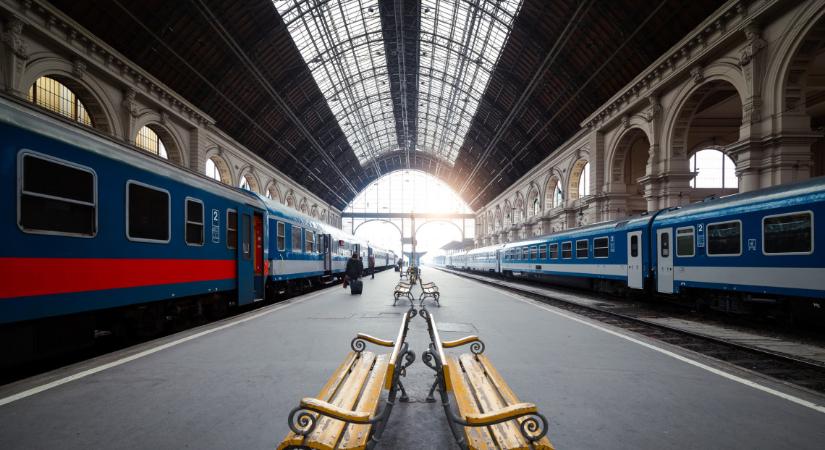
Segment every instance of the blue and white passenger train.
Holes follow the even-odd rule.
[[[757,305],[780,305],[787,311],[819,311],[825,296],[825,231],[822,224],[825,216],[825,176],[806,181],[718,198],[618,221],[599,223],[532,239],[486,247],[444,257],[436,261],[447,266],[465,270],[493,272],[506,276],[533,278],[605,291],[647,291],[661,295],[689,299],[714,308],[732,311],[748,310]]]
[[[41,336],[60,328],[54,340],[62,342],[67,326],[56,327],[53,318],[68,318],[75,329],[110,329],[115,326],[150,328],[188,309],[219,317],[231,306],[249,304],[342,277],[347,259],[353,252],[375,257],[377,271],[392,266],[397,258],[391,251],[375,248],[345,232],[251,192],[230,187],[99,134],[50,117],[28,106],[4,100],[0,104],[0,230],[4,239],[0,251],[0,338],[24,348],[49,341]]]

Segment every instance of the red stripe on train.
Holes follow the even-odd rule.
[[[6,298],[91,291],[110,289],[151,286],[169,284],[232,279],[236,277],[236,261],[232,260],[154,259],[55,258],[0,258],[0,298]]]

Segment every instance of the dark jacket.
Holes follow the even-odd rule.
[[[360,278],[363,272],[363,263],[359,260],[352,258],[350,258],[347,262],[345,274],[351,279],[356,279]]]

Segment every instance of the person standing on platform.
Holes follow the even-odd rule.
[[[369,271],[371,275],[371,279],[374,279],[375,269],[375,259],[374,255],[369,255],[368,260],[368,265]]]
[[[353,253],[350,259],[347,261],[345,273],[346,277],[348,283],[345,283],[345,285],[357,280],[360,278],[363,272],[363,263],[361,262],[357,253]]]

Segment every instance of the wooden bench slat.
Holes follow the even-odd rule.
[[[336,406],[351,410],[356,403],[376,358],[375,354],[371,352],[363,352],[353,366],[352,370],[342,386],[330,402]],[[311,442],[313,448],[325,450],[333,450],[338,442],[346,423],[329,417],[321,417],[316,427],[306,440]]]
[[[448,374],[460,416],[464,416],[481,412],[472,395],[471,389],[457,358],[451,355],[444,360],[445,365],[452,367]],[[486,427],[464,427],[465,435],[468,445],[472,449],[497,449],[493,438]]]
[[[494,385],[486,375],[482,366],[472,354],[462,354],[459,358],[480,407],[481,412],[488,412],[497,410],[508,406],[507,402],[501,396]],[[491,433],[502,448],[524,450],[529,450],[528,441],[522,436],[515,421],[507,421],[498,424],[490,425]]]
[[[382,385],[388,369],[389,360],[387,355],[379,355],[376,359],[375,364],[370,374],[362,395],[355,410],[365,412],[375,412],[381,395]],[[338,447],[339,450],[362,449],[366,446],[372,425],[368,424],[364,425],[360,424],[349,424]]]
[[[341,384],[346,378],[357,359],[358,354],[355,352],[350,352],[342,363],[338,367],[326,383],[319,392],[316,398],[329,402],[331,398],[339,388]],[[278,447],[279,450],[293,446],[301,445],[304,440],[302,436],[294,434],[291,430],[287,436]],[[317,413],[312,415],[317,417]]]

